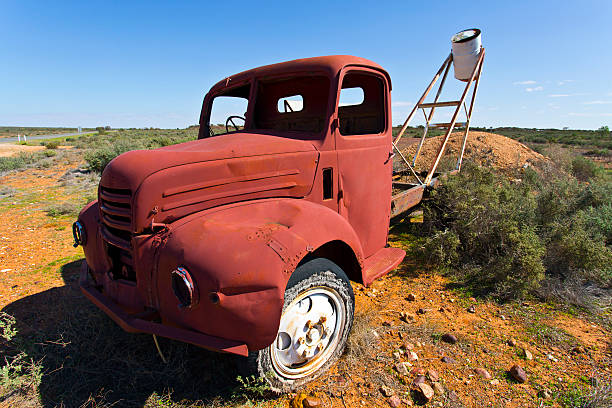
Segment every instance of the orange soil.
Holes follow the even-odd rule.
[[[0,157],[9,157],[14,156],[20,153],[29,153],[37,151],[45,150],[47,148],[44,146],[39,146],[19,145],[6,143],[2,143],[0,146]],[[74,148],[74,146],[58,146],[58,149],[69,149]]]

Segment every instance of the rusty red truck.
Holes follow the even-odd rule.
[[[354,298],[350,280],[367,285],[398,266],[406,253],[387,244],[390,217],[417,204],[429,185],[415,183],[405,186],[405,192],[393,195],[393,154],[391,114],[391,81],[387,72],[373,61],[351,56],[329,56],[297,60],[257,68],[228,77],[213,86],[203,100],[198,140],[146,151],[131,151],[114,158],[102,173],[97,200],[84,207],[74,225],[75,242],[82,245],[85,254],[80,283],[83,293],[126,331],[157,335],[218,351],[250,357],[275,391],[292,391],[324,372],[342,353],[353,322]],[[219,101],[235,106],[222,131],[211,123],[211,112]],[[358,99],[343,104],[341,93],[359,88]]]

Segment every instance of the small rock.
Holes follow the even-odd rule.
[[[551,354],[547,354],[547,358],[551,361],[556,362],[558,362],[558,359],[556,358]]]
[[[507,344],[512,347],[516,346],[517,343],[515,339],[513,338],[509,338],[511,339],[507,340]]]
[[[406,298],[406,300],[411,301],[415,301],[417,296],[412,293],[410,293]]]
[[[503,315],[498,316],[500,317],[500,319],[505,321],[506,319],[507,318]]]
[[[403,346],[405,350],[410,350],[414,349],[414,345],[412,343],[406,342],[403,345]]]
[[[405,322],[408,323],[409,323],[415,320],[415,317],[405,312],[400,312],[400,320]]]
[[[395,391],[391,388],[383,385],[380,389],[381,393],[386,397],[390,397],[394,395],[395,395]]]
[[[580,354],[584,351],[583,350],[580,346],[575,346],[577,347],[572,348],[571,353],[574,354]]]
[[[500,383],[501,382],[497,379],[494,379],[490,381],[490,384],[493,385],[499,385]]]
[[[523,350],[524,354],[526,360],[533,360],[533,356],[532,354],[529,350],[525,349]]]
[[[428,401],[432,399],[434,395],[434,391],[428,384],[424,383],[421,383],[417,385],[417,390],[421,392],[420,393],[424,398],[424,399]]]
[[[395,370],[400,374],[406,376],[409,374],[409,369],[412,365],[410,363],[406,362],[400,362],[395,365]]]
[[[407,406],[412,406],[414,405],[412,400],[406,399],[402,399],[401,402]]]
[[[477,368],[473,370],[475,371],[474,372],[484,379],[488,380],[492,378],[490,374],[486,369],[482,368]]]
[[[428,312],[429,310],[430,309],[420,308],[419,308],[416,313],[419,314],[424,314]]]
[[[435,392],[436,393],[440,395],[444,394],[445,391],[443,387],[439,382],[436,381],[432,383],[433,388]]]
[[[413,384],[416,385],[423,383],[426,381],[426,377],[423,375],[417,375],[413,381]]]
[[[439,375],[437,372],[437,371],[431,369],[427,371],[427,375],[429,379],[433,382],[437,382],[439,379]]]
[[[419,348],[423,346],[421,342],[417,341],[415,344],[417,348],[418,347]]]
[[[510,368],[509,372],[512,377],[517,381],[521,383],[525,383],[527,379],[527,375],[523,369],[523,368],[518,365],[514,365]]]
[[[448,364],[454,364],[456,363],[456,359],[455,361],[452,357],[443,356],[445,357],[442,357],[441,361]]]
[[[394,408],[398,408],[402,403],[402,402],[398,396],[394,395],[388,399],[388,404],[392,407]]]
[[[453,334],[447,333],[443,335],[442,335],[441,339],[445,342],[452,344],[454,344],[457,342],[457,338]]]
[[[0,270],[1,273],[2,271],[2,273],[11,271],[13,269],[7,268],[9,269],[4,269]]]
[[[372,330],[372,335],[373,333],[374,337],[378,339],[380,336],[375,330]]]
[[[474,305],[470,306],[467,310],[467,312],[472,313],[476,313],[476,310]]]
[[[396,360],[400,360],[401,358],[401,353],[399,351],[395,351],[394,353],[393,351],[393,356]]]
[[[302,402],[302,407],[305,408],[315,408],[322,407],[321,400],[318,398],[309,396],[305,398]]]
[[[411,361],[417,361],[418,359],[418,355],[413,351],[408,351],[406,354],[407,358]]]

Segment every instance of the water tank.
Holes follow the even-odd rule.
[[[468,81],[470,78],[479,58],[482,46],[481,45],[481,30],[474,28],[457,32],[451,39],[454,70],[454,75],[456,79],[463,81]]]

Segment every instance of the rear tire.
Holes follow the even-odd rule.
[[[278,335],[273,344],[257,353],[257,370],[260,376],[265,378],[273,391],[282,393],[294,391],[323,374],[342,354],[352,325],[354,312],[354,295],[349,279],[340,267],[326,258],[316,258],[303,263],[294,271],[286,287],[284,303]]]

